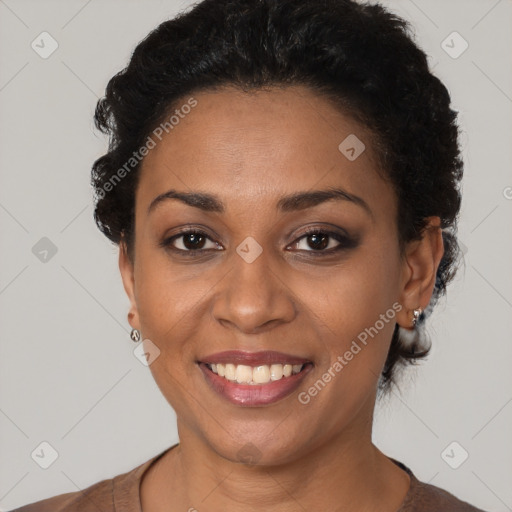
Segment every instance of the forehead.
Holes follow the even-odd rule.
[[[173,120],[150,134],[156,145],[143,160],[137,202],[148,206],[155,197],[169,189],[203,191],[223,197],[227,204],[243,201],[247,204],[264,201],[294,191],[343,186],[344,189],[357,195],[364,195],[370,202],[383,197],[383,188],[389,188],[379,175],[369,132],[353,119],[339,111],[331,102],[307,88],[296,86],[246,92],[227,87],[214,91],[202,91],[179,100],[166,120]],[[193,108],[184,107],[195,103]]]

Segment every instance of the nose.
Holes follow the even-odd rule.
[[[292,283],[286,282],[285,273],[279,271],[270,260],[270,255],[263,251],[254,261],[246,260],[235,252],[231,256],[230,260],[231,269],[220,283],[214,299],[213,312],[214,318],[226,327],[235,328],[246,334],[254,334],[285,323],[291,322],[296,316],[296,304],[294,297]]]

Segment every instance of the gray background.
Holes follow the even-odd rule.
[[[6,510],[53,495],[77,490],[135,467],[177,441],[174,413],[160,393],[148,370],[134,355],[127,320],[128,305],[117,269],[117,251],[93,224],[89,176],[91,163],[105,151],[107,141],[93,130],[92,114],[110,76],[124,67],[135,45],[155,26],[191,2],[165,1],[54,1],[0,0],[0,186],[1,269],[0,274],[0,510]],[[398,393],[377,407],[374,440],[384,452],[410,466],[420,480],[435,484],[480,507],[493,512],[512,510],[512,376],[510,369],[512,350],[512,249],[511,224],[512,202],[511,147],[512,73],[510,65],[512,2],[507,0],[387,1],[383,3],[412,22],[418,40],[452,95],[454,108],[460,112],[465,163],[464,198],[459,233],[465,248],[465,264],[433,316],[429,330],[435,344],[429,361],[408,372]],[[42,31],[48,31],[60,46],[45,60],[30,47]],[[42,469],[30,456],[46,440],[60,455],[48,469]],[[457,59],[447,54],[440,44],[455,30],[470,44]],[[43,261],[38,243],[45,236],[58,248]],[[461,446],[470,456],[457,470],[447,464],[446,452],[455,461],[461,457]],[[458,52],[462,41],[451,38],[447,42]],[[453,451],[443,451],[455,440],[458,444]]]

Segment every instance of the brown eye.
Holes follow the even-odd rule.
[[[212,241],[210,237],[205,233],[199,230],[186,230],[165,239],[160,245],[175,251],[184,253],[189,252],[196,252],[205,251],[211,249],[219,249],[219,244]],[[208,242],[212,243],[210,247],[207,246]]]
[[[330,236],[325,234],[311,234],[305,238],[309,246],[310,247],[315,250],[322,250],[327,248],[329,244]]]
[[[182,244],[187,250],[201,249],[205,246],[206,237],[200,234],[196,233],[188,233],[179,237],[183,239]]]
[[[313,229],[308,231],[296,241],[292,245],[293,248],[307,252],[314,253],[323,253],[330,254],[339,250],[355,247],[357,245],[357,241],[343,234],[319,229]]]

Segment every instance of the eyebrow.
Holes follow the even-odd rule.
[[[351,202],[361,207],[373,218],[373,213],[368,204],[360,197],[338,187],[333,187],[325,190],[320,190],[299,192],[286,196],[281,197],[278,201],[276,207],[281,212],[291,212],[298,211],[313,207],[331,200]],[[177,200],[192,207],[194,207],[206,212],[221,213],[225,213],[226,209],[225,204],[221,201],[219,197],[208,193],[198,192],[182,192],[172,189],[153,199],[147,210],[148,215],[162,203],[169,200]]]

